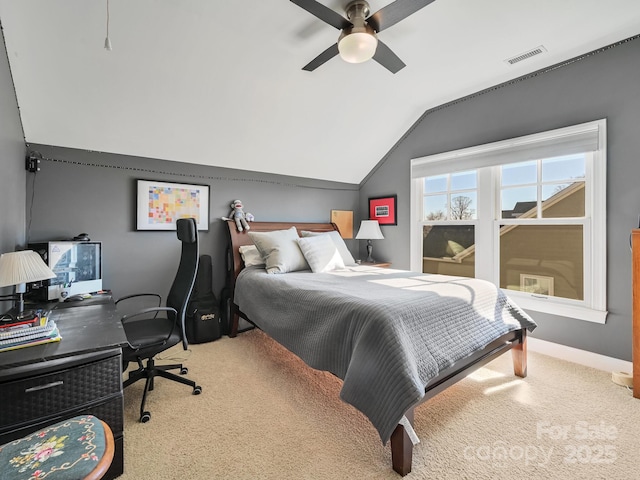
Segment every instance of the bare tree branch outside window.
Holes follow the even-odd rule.
[[[426,215],[426,220],[430,221],[439,220],[443,220],[447,219],[445,213],[441,210],[439,210],[435,212],[431,212]]]
[[[464,196],[458,196],[452,198],[450,211],[452,220],[465,220],[472,219],[475,212],[475,210],[471,208],[472,200],[471,198]]]

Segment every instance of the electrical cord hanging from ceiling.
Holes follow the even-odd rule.
[[[108,51],[112,51],[112,47],[109,35],[110,12],[109,4],[109,0],[106,0],[106,36],[104,44],[104,48]]]

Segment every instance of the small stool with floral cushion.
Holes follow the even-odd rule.
[[[109,468],[113,459],[115,447],[112,432],[108,425],[94,416],[84,414],[46,427],[29,435],[0,446],[0,480],[28,479],[33,480],[47,479],[52,480],[101,479]]]

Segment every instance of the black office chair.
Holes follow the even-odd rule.
[[[183,376],[189,371],[180,364],[164,365],[155,365],[154,356],[181,342],[185,351],[188,347],[185,331],[185,315],[188,301],[192,291],[198,267],[198,246],[197,225],[193,218],[177,220],[177,237],[182,243],[182,250],[178,270],[166,301],[166,307],[162,307],[161,295],[145,293],[125,296],[116,301],[116,305],[124,301],[144,297],[157,297],[158,307],[145,308],[130,314],[126,314],[121,319],[129,345],[123,348],[123,371],[130,362],[137,362],[139,369],[130,372],[128,378],[123,384],[125,388],[141,379],[146,379],[140,410],[140,421],[144,423],[150,420],[150,413],[144,409],[148,391],[154,390],[154,377],[158,376],[192,386],[194,395],[200,394],[203,389],[194,382],[168,371],[177,368]],[[148,360],[146,366],[142,365],[144,359]]]

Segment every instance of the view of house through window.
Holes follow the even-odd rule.
[[[440,224],[426,223],[423,228],[423,272],[470,277],[475,277],[475,245],[474,226],[463,222],[477,219],[477,172],[473,170],[429,177],[424,178],[423,219],[428,222],[436,221]]]
[[[423,225],[423,272],[475,278],[475,246],[474,225]]]
[[[584,300],[583,255],[583,229],[581,225],[500,225],[500,287],[545,296],[554,296],[580,300]]]
[[[573,309],[578,317],[603,323],[606,316],[605,273],[606,205],[605,121],[597,121],[586,124],[432,156],[412,161],[415,233],[421,232],[420,259],[422,272],[459,276],[483,278],[519,295],[519,300],[554,314],[552,300]],[[412,265],[416,265],[416,246],[412,247]],[[579,309],[591,309],[594,313],[580,313]]]
[[[496,239],[499,249],[500,287],[545,296],[555,296],[579,300],[584,300],[583,251],[585,204],[585,179],[586,153],[506,164],[488,168],[499,186],[499,214],[492,215],[491,222],[496,218],[509,219],[509,224],[499,223]],[[423,242],[423,272],[460,276],[475,277],[475,226],[466,222],[478,219],[477,208],[478,193],[477,170],[424,177]],[[481,191],[479,195],[490,195],[490,191]]]
[[[583,248],[585,212],[585,176],[586,154],[575,154],[567,156],[502,165],[500,169],[501,187],[500,191],[501,207],[501,219],[514,219],[513,223],[499,225],[500,265],[500,287],[546,296],[554,296],[580,300],[584,300],[584,257]],[[568,219],[550,222],[545,219]]]

